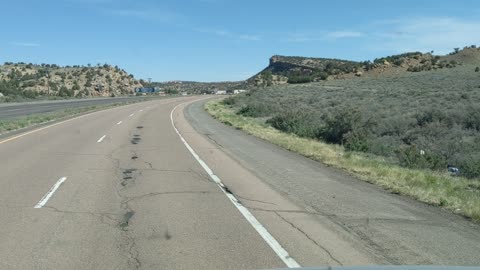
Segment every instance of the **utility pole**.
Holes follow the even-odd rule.
[[[47,95],[50,96],[50,91],[49,76],[49,72],[48,70],[46,74],[47,82]]]

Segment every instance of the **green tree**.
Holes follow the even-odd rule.
[[[32,99],[36,98],[38,95],[39,94],[35,91],[30,90],[26,90],[22,92],[22,95],[27,98]]]
[[[272,80],[273,76],[271,71],[267,71],[262,74],[262,78],[264,82],[264,85],[269,86],[271,86],[273,84]]]
[[[74,81],[74,83],[72,89],[73,90],[80,90],[80,86],[79,86],[77,81]]]
[[[49,81],[48,84],[51,91],[58,91],[58,86],[55,82],[51,81]]]
[[[336,109],[331,114],[324,116],[324,120],[325,124],[319,133],[319,137],[330,143],[343,144],[347,138],[346,135],[350,133],[354,132],[359,135],[362,135],[366,133],[366,131],[359,132],[360,129],[366,128],[366,125],[362,118],[362,114],[357,110],[348,108],[344,108]]]
[[[74,95],[74,91],[72,89],[68,89],[66,86],[62,86],[59,91],[58,95],[62,97],[73,97]]]

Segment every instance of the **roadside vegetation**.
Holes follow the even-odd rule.
[[[480,95],[475,94],[480,90],[480,78],[473,65],[462,65],[451,69],[440,69],[427,72],[407,72],[389,76],[356,78],[297,85],[285,85],[254,89],[246,94],[227,98],[223,102],[213,101],[207,105],[207,110],[218,119],[249,133],[326,164],[347,170],[362,179],[379,185],[393,192],[411,196],[421,201],[444,207],[480,221]],[[447,169],[448,165],[458,168],[460,173],[451,174]]]

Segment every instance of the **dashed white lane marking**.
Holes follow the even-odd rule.
[[[6,112],[10,112],[22,110],[23,109],[9,109],[11,110],[6,110]]]
[[[118,125],[122,124],[122,121],[120,121],[116,124]]]
[[[42,208],[48,201],[53,195],[58,188],[59,188],[62,183],[66,181],[67,177],[61,177],[50,190],[49,192],[45,194],[41,200],[33,207],[35,208]]]
[[[176,127],[173,120],[173,114],[177,107],[185,103],[181,103],[174,107],[170,114],[171,123],[175,131],[178,135],[185,146],[210,177],[214,181],[233,204],[266,242],[283,262],[290,268],[299,268],[300,266],[279,243],[267,230],[253,215],[245,206],[243,206],[233,194],[226,192],[225,187],[220,178],[214,174],[214,173],[209,167],[199,156],[187,142]]]
[[[135,114],[133,113],[128,116],[131,117]]]
[[[139,112],[143,112],[143,109],[142,109],[140,110],[139,111]]]
[[[96,141],[98,142],[96,143],[100,143],[105,139],[106,135],[104,135]]]
[[[30,131],[26,132],[16,136],[11,137],[2,141],[0,141],[0,144],[6,143],[6,142],[10,141],[23,137],[27,135],[41,131],[52,127],[75,120],[86,117],[93,114],[100,112],[104,112],[106,111],[116,109],[114,108],[110,109],[105,110],[89,113],[76,117],[62,121],[43,127]]]

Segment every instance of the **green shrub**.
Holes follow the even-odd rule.
[[[446,168],[447,162],[437,155],[427,152],[422,153],[420,149],[419,150],[415,144],[410,146],[402,147],[397,150],[397,155],[401,165],[408,168],[419,169],[437,169]]]
[[[268,116],[272,113],[271,107],[270,105],[257,103],[251,103],[253,104],[249,104],[242,106],[238,112],[238,114],[249,117],[261,117]]]
[[[26,98],[33,99],[37,97],[38,96],[38,92],[30,90],[24,90],[22,93],[22,95]]]
[[[23,87],[34,87],[36,84],[36,82],[34,81],[27,81],[23,83]]]
[[[467,156],[469,157],[464,157],[464,159],[456,166],[460,167],[460,174],[463,176],[470,178],[476,178],[480,177],[480,157],[476,156]]]
[[[355,129],[349,132],[343,136],[345,149],[348,151],[366,152],[370,150],[370,145],[368,135],[366,130],[361,128],[359,129]]]
[[[58,95],[61,97],[73,97],[74,95],[74,91],[71,89],[66,88],[68,87],[62,86],[59,91]]]
[[[361,122],[362,117],[359,111],[350,109],[345,107],[343,108],[337,109],[328,115],[324,115],[324,125],[319,133],[319,137],[329,143],[343,144],[345,140],[345,135],[357,128]]]
[[[444,112],[439,109],[434,108],[436,109],[428,109],[416,115],[417,124],[420,126],[424,126],[428,124],[436,121],[441,122],[446,120],[446,116]]]
[[[401,66],[404,62],[404,59],[400,58],[393,60],[393,64],[397,66]]]
[[[262,75],[263,80],[266,82],[266,86],[271,86],[273,84],[272,81],[272,72],[270,71],[265,71]]]
[[[295,84],[304,83],[308,83],[313,81],[313,78],[311,76],[305,75],[299,75],[297,76],[290,76],[288,79],[287,83]]]
[[[80,86],[79,86],[77,81],[74,81],[74,83],[72,89],[73,90],[80,90]]]
[[[230,106],[235,104],[236,102],[236,101],[235,97],[231,96],[229,97],[228,97],[223,100],[222,101],[223,104],[226,105],[230,105]]]
[[[464,123],[464,127],[468,129],[473,129],[479,131],[480,131],[480,108],[477,107],[477,108],[470,107],[465,114]]]
[[[271,118],[266,122],[275,128],[288,133],[293,133],[299,136],[304,137],[314,138],[318,137],[320,127],[314,116],[310,113],[300,110],[288,110],[290,111],[285,111]]]
[[[56,91],[54,92],[58,91],[58,86],[55,82],[51,81],[48,82],[48,83],[50,91]]]

